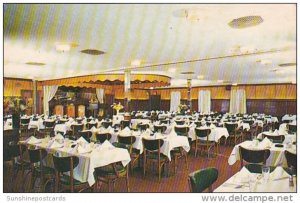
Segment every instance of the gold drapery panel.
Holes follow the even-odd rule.
[[[83,87],[91,87],[95,85],[95,86],[100,87],[100,85],[105,85],[105,82],[110,84],[109,85],[119,85],[124,82],[124,74],[97,74],[99,75],[80,76],[76,77],[59,79],[51,80],[41,81],[42,85],[69,85],[69,86],[73,85]],[[170,84],[170,77],[166,76],[159,75],[145,74],[131,74],[131,80],[134,84],[141,85],[138,83],[152,84],[152,87],[166,86]],[[116,81],[117,82],[111,84],[110,82]]]
[[[18,79],[4,78],[3,85],[4,85],[3,89],[4,88],[3,96],[21,96],[21,90],[33,90],[33,81],[28,80]]]

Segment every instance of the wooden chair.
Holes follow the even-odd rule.
[[[235,145],[236,145],[238,140],[242,139],[241,133],[239,132],[238,125],[237,123],[225,123],[225,126],[229,134],[229,137],[226,139],[233,140],[234,144]]]
[[[78,124],[74,125],[75,124],[71,125],[72,136],[74,139],[78,139],[79,137],[79,132],[83,130],[84,126],[84,124]]]
[[[127,127],[130,127],[130,121],[128,120],[122,120],[120,123],[121,127],[120,125],[121,129],[121,130]]]
[[[89,130],[94,127],[97,128],[98,123],[87,123],[86,126],[88,130],[89,128]]]
[[[79,162],[79,158],[74,156],[64,157],[60,157],[53,155],[53,160],[55,171],[55,192],[69,191],[73,193],[74,191],[82,192],[88,189],[90,189],[89,184],[86,182],[83,183],[75,179],[74,178],[74,171],[72,170],[78,166]],[[71,173],[69,174],[71,175],[66,175],[67,172]],[[61,185],[62,189],[60,191],[59,188]]]
[[[273,143],[282,143],[285,139],[285,135],[267,135],[263,133],[262,136],[263,138],[267,137],[267,138],[272,140]]]
[[[37,178],[41,180],[39,181],[40,185],[40,191],[44,193],[46,186],[50,181],[54,181],[55,176],[55,172],[53,168],[49,167],[43,165],[42,161],[47,155],[47,151],[44,149],[37,149],[30,147],[28,149],[30,164],[31,169],[30,170],[31,175],[29,184],[30,186],[30,191],[33,192],[33,188]]]
[[[167,126],[161,125],[163,126],[158,126],[154,125],[154,132],[158,132],[163,133],[167,130]]]
[[[160,183],[161,177],[161,170],[166,163],[168,163],[168,159],[165,155],[161,154],[161,147],[164,143],[164,140],[162,139],[158,139],[150,140],[143,138],[142,139],[142,140],[144,152],[143,160],[144,164],[144,177],[146,174],[146,166],[147,162],[156,163],[157,163],[158,171],[158,179]]]
[[[97,133],[96,136],[97,143],[98,142],[102,143],[101,144],[105,142],[105,140],[109,141],[111,139],[112,135],[109,133]]]
[[[138,150],[133,148],[133,144],[135,143],[136,139],[136,137],[134,136],[122,136],[118,135],[118,142],[124,144],[128,147],[131,159],[130,166],[131,174],[133,174],[133,167],[136,162],[139,161],[140,155],[140,150]]]
[[[145,124],[141,123],[137,125],[137,128],[142,131],[144,131],[148,129],[149,128],[149,124]]]
[[[218,170],[215,168],[208,168],[204,169],[195,171],[192,173],[190,173],[188,179],[190,191],[194,193],[200,193],[207,189],[208,189],[208,192],[213,192],[212,185],[218,178]]]
[[[240,168],[243,168],[245,160],[247,163],[245,166],[250,172],[255,173],[261,173],[261,169],[262,165],[266,163],[266,161],[270,155],[270,151],[269,149],[257,150],[253,150],[244,148],[241,146],[239,146],[240,162]]]
[[[295,125],[287,124],[288,133],[290,134],[297,133],[297,125]]]
[[[28,136],[28,128],[30,120],[30,118],[21,118],[20,121],[20,131],[22,135],[24,132],[25,136]]]
[[[90,140],[92,136],[92,132],[90,131],[80,131],[79,134],[79,138],[82,137],[87,141],[90,143],[91,140]]]
[[[215,141],[211,141],[209,140],[209,136],[211,132],[211,130],[209,129],[203,129],[195,128],[195,133],[197,137],[196,136],[195,147],[195,156],[196,158],[197,154],[198,147],[202,148],[202,147],[206,148],[208,159],[209,157],[209,153],[212,147],[215,147],[216,144]]]
[[[109,128],[107,127],[112,126],[112,121],[102,121],[102,126],[105,128]]]
[[[292,153],[286,150],[284,151],[287,162],[288,167],[294,171],[290,171],[290,173],[295,174],[297,174],[297,154]]]
[[[175,120],[176,125],[184,125],[185,123],[185,121],[181,120]]]
[[[45,127],[44,131],[46,135],[46,136],[50,136],[53,135],[54,130],[53,132],[55,125],[55,121],[44,121],[43,123]]]

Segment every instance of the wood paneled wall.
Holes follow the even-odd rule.
[[[21,90],[28,90],[32,91],[33,89],[33,81],[29,80],[21,79],[8,78],[4,78],[3,85],[4,85],[3,90],[4,88],[3,96],[15,96],[20,97],[21,95]]]

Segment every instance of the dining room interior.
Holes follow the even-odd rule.
[[[103,4],[29,4],[3,3],[3,193],[184,193],[297,193],[297,3],[233,4]]]

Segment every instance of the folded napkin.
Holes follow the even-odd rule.
[[[56,148],[60,148],[64,146],[63,142],[62,144],[61,144],[56,141],[55,141],[51,144],[50,148],[52,149]]]
[[[91,147],[88,145],[83,146],[79,145],[77,148],[77,151],[79,154],[88,153],[92,151]]]
[[[132,134],[134,136],[139,136],[141,134],[140,131],[133,131]],[[121,134],[123,135],[119,134],[122,136],[127,136],[125,135]],[[130,134],[126,134],[129,136],[130,136]]]
[[[276,129],[273,133],[273,135],[279,135],[279,131]]]
[[[262,148],[266,148],[271,147],[273,143],[266,137],[265,137],[262,142],[259,143],[259,146]]]
[[[93,124],[97,123],[93,120],[92,120],[88,123]]]
[[[92,115],[91,117],[90,115],[89,119],[93,119]]]
[[[101,150],[106,149],[111,149],[115,147],[108,141],[106,140],[105,139],[104,143],[101,144],[100,148]]]
[[[248,181],[248,177],[252,174],[251,173],[247,168],[243,167],[238,173],[237,177],[236,175],[236,180],[234,181],[239,182],[243,182]]]
[[[88,141],[86,140],[82,137],[81,137],[75,141],[77,142],[75,143],[84,143],[88,144]]]
[[[272,172],[270,174],[270,179],[273,180],[278,180],[284,178],[288,178],[289,176],[289,175],[280,165],[279,167],[275,167],[277,168]]]
[[[97,129],[94,125],[90,130],[94,133],[95,131],[96,133]]]
[[[57,133],[54,138],[55,139],[59,140],[64,139],[63,135],[62,135],[59,133]]]
[[[193,128],[197,126],[196,125],[195,123],[192,123],[189,127]]]
[[[132,131],[128,128],[130,127],[125,127],[122,131],[121,129],[120,135],[123,136],[130,136],[131,132]]]
[[[166,137],[164,136],[160,133],[155,133],[154,136],[155,139],[164,139]]]
[[[215,129],[217,127],[213,124],[211,124],[210,127],[211,129]]]
[[[37,144],[42,142],[42,140],[40,139],[38,139],[33,136],[32,136],[26,140],[26,143],[29,144]]]

